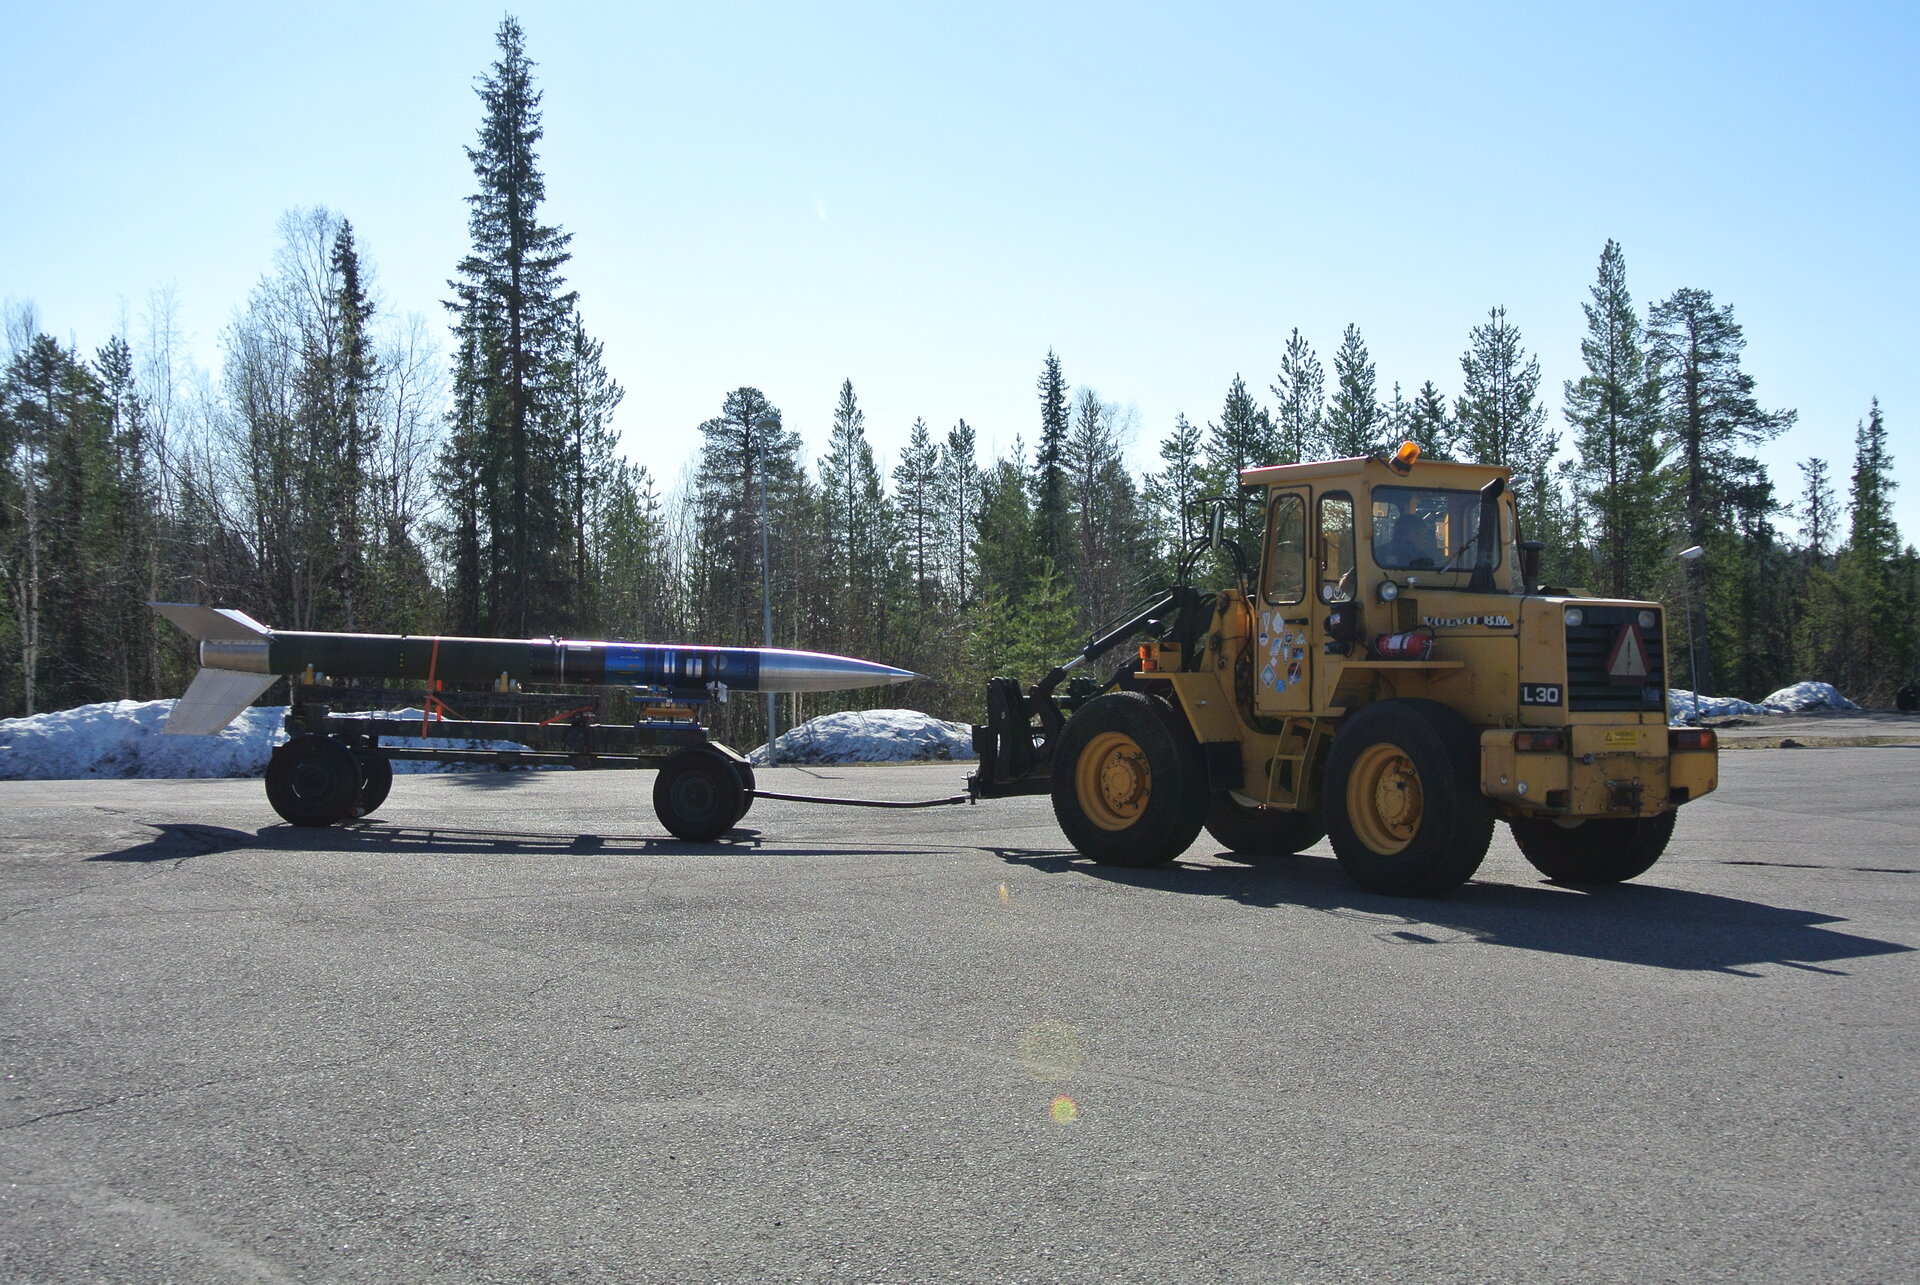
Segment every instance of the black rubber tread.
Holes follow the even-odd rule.
[[[375,753],[360,753],[355,756],[363,778],[357,804],[358,816],[369,816],[384,803],[389,795],[394,777],[391,761],[383,755]]]
[[[354,754],[344,743],[322,735],[306,733],[274,749],[265,773],[266,794],[275,812],[292,825],[307,827],[325,827],[358,815],[362,781],[361,768]]]
[[[1257,808],[1240,802],[1229,791],[1216,791],[1211,795],[1204,827],[1208,834],[1231,853],[1246,858],[1281,857],[1295,855],[1311,847],[1326,836],[1326,827],[1319,813]]]
[[[1066,722],[1052,756],[1052,798],[1057,821],[1076,850],[1102,864],[1139,868],[1165,864],[1192,846],[1204,821],[1208,795],[1204,762],[1198,746],[1182,717],[1162,701],[1141,692],[1122,692],[1105,693],[1084,705]],[[1141,817],[1123,830],[1107,830],[1088,818],[1077,795],[1076,766],[1092,739],[1106,732],[1121,732],[1138,744],[1146,757],[1151,792]]]
[[[1491,840],[1495,816],[1479,788],[1479,737],[1459,713],[1435,701],[1396,698],[1364,706],[1345,723],[1330,746],[1322,804],[1328,831],[1342,868],[1362,889],[1386,895],[1421,897],[1441,896],[1469,880],[1483,861]],[[1348,779],[1363,750],[1389,742],[1405,753],[1419,773],[1423,798],[1422,825],[1405,848],[1396,853],[1375,852],[1356,832],[1349,817]]]
[[[1664,853],[1674,831],[1678,813],[1671,811],[1648,818],[1591,819],[1571,829],[1543,819],[1517,818],[1510,821],[1511,831],[1523,855],[1535,868],[1554,882],[1569,884],[1612,884],[1632,879],[1648,871]]]
[[[755,800],[754,792],[757,788],[757,780],[752,765],[743,759],[731,760],[744,792],[740,815],[734,819],[736,824],[750,811]]]
[[[708,750],[689,747],[673,755],[660,767],[654,784],[653,801],[658,819],[673,835],[689,842],[712,842],[733,828],[749,802],[734,762]]]

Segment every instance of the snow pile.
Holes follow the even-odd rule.
[[[1830,683],[1806,681],[1778,690],[1765,698],[1761,704],[1771,712],[1795,712],[1820,709],[1857,709],[1857,705],[1845,697]]]
[[[107,702],[23,718],[0,720],[0,781],[102,778],[205,778],[261,776],[273,747],[287,739],[283,727],[287,707],[251,707],[219,734],[207,736],[169,736],[160,734],[175,701]],[[525,749],[511,742],[432,739],[413,743],[428,748],[491,749]],[[464,770],[465,765],[402,760],[392,763],[396,774]],[[391,711],[388,717],[421,718],[421,709]]]
[[[1697,702],[1697,717],[1712,718],[1742,715],[1763,715],[1776,712],[1754,703],[1727,696],[1698,696],[1684,689],[1672,689],[1669,693],[1669,705],[1670,721],[1690,720],[1696,717],[1696,698]]]
[[[817,717],[777,737],[778,762],[813,765],[974,759],[970,728],[965,724],[943,721],[916,710],[895,709],[838,712]],[[763,745],[748,754],[752,763],[767,763],[767,747]]]

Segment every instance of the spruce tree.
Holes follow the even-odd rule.
[[[826,562],[840,610],[841,645],[863,656],[878,646],[884,631],[883,591],[891,553],[889,514],[873,452],[865,431],[865,419],[849,379],[844,381],[833,416],[828,455],[819,461],[820,484],[825,504]]]
[[[948,433],[941,450],[940,464],[946,525],[943,539],[949,558],[949,579],[955,603],[964,611],[974,602],[975,576],[974,548],[981,505],[981,474],[977,459],[976,432],[963,418]]]
[[[1437,460],[1450,460],[1455,426],[1445,398],[1432,381],[1428,379],[1418,390],[1409,406],[1407,436],[1420,447],[1422,458]]]
[[[1568,515],[1551,467],[1559,436],[1546,430],[1547,409],[1536,401],[1540,379],[1539,360],[1527,354],[1518,329],[1508,321],[1504,307],[1491,308],[1487,323],[1471,329],[1469,349],[1462,355],[1463,391],[1456,403],[1456,450],[1470,462],[1505,466],[1512,470],[1522,526],[1529,538],[1540,538],[1560,548]]]
[[[459,362],[456,381],[457,421],[449,449],[469,453],[447,460],[449,476],[463,484],[469,472],[481,511],[476,528],[481,579],[476,626],[487,632],[525,633],[554,628],[567,613],[577,587],[569,573],[568,519],[559,498],[564,467],[558,374],[564,369],[577,294],[566,289],[561,270],[570,258],[570,235],[540,221],[545,188],[534,145],[542,138],[540,103],[519,22],[508,15],[496,36],[501,55],[477,90],[485,110],[477,146],[466,149],[478,184],[469,221],[472,248],[451,282]]]
[[[1274,434],[1270,463],[1295,463],[1321,457],[1324,447],[1322,421],[1325,397],[1323,367],[1298,329],[1294,328],[1283,353],[1279,372],[1271,388],[1276,400],[1273,416]]]
[[[1209,421],[1201,477],[1208,494],[1232,497],[1236,502],[1228,507],[1227,533],[1252,559],[1257,552],[1264,518],[1256,504],[1240,504],[1240,471],[1272,463],[1278,452],[1273,441],[1273,425],[1268,413],[1253,400],[1241,376],[1235,373],[1225,397],[1219,421]]]
[[[1335,392],[1323,416],[1323,434],[1326,453],[1331,457],[1344,458],[1371,455],[1381,449],[1385,418],[1377,396],[1376,369],[1357,326],[1349,323],[1344,330],[1341,345],[1334,358]]]
[[[1050,348],[1037,384],[1041,408],[1041,430],[1034,465],[1032,496],[1036,536],[1041,554],[1060,566],[1066,565],[1069,541],[1066,492],[1065,453],[1069,422],[1068,393],[1059,358]]]
[[[1618,244],[1610,239],[1604,247],[1591,302],[1583,305],[1588,331],[1580,346],[1587,373],[1565,385],[1565,415],[1574,432],[1576,450],[1575,489],[1590,517],[1601,591],[1614,597],[1638,597],[1656,589],[1666,570],[1667,539],[1660,501],[1662,454],[1658,431],[1658,388],[1649,375],[1641,343],[1641,326],[1625,281],[1624,256]]]
[[[1148,477],[1145,489],[1155,541],[1166,576],[1172,577],[1183,554],[1201,532],[1202,518],[1195,508],[1203,493],[1202,479],[1201,430],[1182,413],[1177,415],[1171,434],[1159,444],[1160,470]]]
[[[899,530],[905,556],[912,571],[915,599],[922,610],[932,604],[938,585],[937,575],[941,540],[940,459],[925,419],[917,418],[910,432],[909,440],[892,475]]]

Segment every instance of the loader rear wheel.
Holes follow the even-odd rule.
[[[1483,861],[1491,839],[1493,815],[1479,789],[1477,736],[1460,715],[1442,704],[1423,700],[1386,700],[1362,708],[1338,733],[1329,752],[1323,801],[1328,829],[1337,856],[1349,876],[1365,890],[1388,895],[1426,897],[1444,894],[1468,880]]]
[[[1518,817],[1509,822],[1515,839],[1527,861],[1552,881],[1567,884],[1605,884],[1626,881],[1646,872],[1660,859],[1674,831],[1678,812],[1670,811],[1651,818],[1589,819],[1574,827],[1562,827],[1549,820]]]
[[[1208,834],[1229,851],[1246,858],[1281,857],[1298,854],[1321,840],[1327,832],[1319,813],[1260,808],[1240,802],[1230,791],[1217,791],[1212,794],[1205,823]]]
[[[712,842],[732,828],[747,808],[748,798],[735,764],[717,753],[699,749],[683,749],[668,759],[659,769],[652,796],[659,821],[676,837],[689,842]]]
[[[315,733],[295,737],[272,751],[264,778],[269,802],[278,815],[294,826],[325,827],[358,815],[363,780],[360,766],[351,750],[342,742]]]
[[[1112,692],[1088,702],[1067,721],[1053,754],[1052,797],[1057,821],[1076,850],[1102,864],[1135,867],[1163,864],[1184,853],[1198,835],[1207,807],[1205,768],[1197,744],[1160,701],[1141,692]]]

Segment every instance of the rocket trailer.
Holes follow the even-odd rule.
[[[269,801],[280,817],[297,826],[326,826],[369,815],[383,804],[391,788],[393,759],[481,762],[502,766],[564,765],[582,769],[659,768],[652,793],[657,814],[670,833],[694,843],[718,839],[761,797],[868,807],[936,806],[969,798],[909,803],[805,798],[757,791],[753,768],[742,754],[709,738],[698,717],[706,704],[736,691],[827,691],[903,682],[916,674],[857,658],[771,648],[718,647],[561,639],[505,639],[275,631],[236,610],[156,602],[155,609],[197,642],[201,667],[164,728],[170,734],[216,733],[283,675],[291,685],[286,742],[272,751],[264,778]],[[426,712],[418,717],[334,712],[342,701],[358,708],[410,702]],[[337,687],[333,675],[418,685],[412,690]],[[606,716],[613,691],[627,697],[634,718],[615,721]],[[526,749],[428,745],[428,741],[510,742]],[[504,710],[522,717],[490,719],[462,717],[458,710]]]
[[[1539,583],[1540,543],[1522,540],[1505,468],[1423,460],[1411,442],[1388,455],[1243,470],[1240,483],[1261,502],[1261,549],[1253,560],[1223,534],[1226,500],[1215,500],[1209,534],[1190,551],[1173,588],[1029,689],[1006,677],[990,681],[986,723],[973,729],[980,765],[967,784],[977,799],[1045,792],[1071,845],[1099,863],[1139,867],[1172,861],[1205,830],[1223,847],[1249,858],[1296,855],[1328,835],[1341,866],[1360,887],[1388,895],[1439,896],[1469,879],[1484,859],[1496,821],[1507,821],[1524,856],[1552,880],[1577,884],[1618,882],[1646,872],[1668,846],[1678,809],[1717,787],[1717,746],[1712,730],[1668,727],[1665,613],[1658,603],[1606,599]],[[1230,556],[1234,582],[1216,594],[1191,588],[1192,568],[1209,549]],[[1102,681],[1070,673],[1144,634],[1148,640]]]

